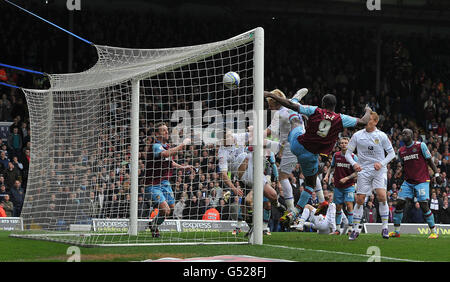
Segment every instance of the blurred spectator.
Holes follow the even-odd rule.
[[[182,197],[180,199],[175,205],[173,213],[173,217],[176,219],[182,219],[183,217],[183,212],[185,208],[186,204],[185,203],[185,199],[186,198]]]
[[[14,186],[15,182],[21,179],[20,171],[16,168],[12,162],[8,162],[8,167],[4,174],[5,176],[5,180],[7,187],[12,188],[10,187]]]
[[[449,201],[448,198],[444,198],[443,203],[443,204],[440,209],[439,215],[440,219],[440,223],[445,224],[450,224],[450,211],[448,201]]]
[[[13,131],[13,132],[9,134],[7,144],[9,157],[11,158],[15,156],[21,156],[21,154],[23,143],[22,137],[19,133],[19,128],[14,126]]]
[[[213,189],[215,188],[211,189],[210,194],[208,198],[209,198],[210,205],[215,208],[216,207],[219,205],[220,197],[219,198],[216,194],[217,189]]]
[[[5,196],[10,194],[8,192],[6,189],[6,186],[3,184],[1,184],[0,187],[0,202],[2,202]]]
[[[148,202],[149,201],[145,201],[143,196],[141,195],[139,196],[138,197],[138,218],[143,218],[148,219],[150,215],[150,206]]]
[[[11,200],[13,204],[14,208],[13,216],[15,217],[19,217],[21,212],[24,200],[25,195],[25,191],[24,190],[21,186],[21,182],[18,180],[16,180],[13,186],[10,191],[11,196]]]
[[[377,221],[377,210],[372,201],[370,199],[367,203],[365,209],[364,207],[363,217],[366,223],[376,223]]]
[[[197,219],[202,216],[199,214],[200,206],[199,201],[196,195],[194,195],[186,202],[186,206],[183,211],[183,218],[188,219],[197,220]]]
[[[429,206],[431,211],[432,211],[435,221],[435,223],[440,223],[439,215],[440,207],[442,207],[442,200],[437,198],[437,196],[436,192],[432,192],[431,194],[431,198],[429,202]]]
[[[16,216],[15,213],[15,208],[13,202],[10,201],[10,199],[9,194],[6,194],[3,199],[3,201],[0,201],[0,204],[3,208],[5,212],[7,217],[12,217]]]
[[[235,196],[231,199],[233,200],[230,206],[230,210],[229,215],[230,213],[229,219],[232,220],[242,220],[241,215],[240,198],[237,196]]]
[[[219,201],[219,205],[216,208],[218,211],[221,217],[221,220],[230,220],[230,212],[229,205],[226,204],[224,199],[221,198]]]
[[[0,217],[7,217],[5,210],[3,208],[1,202],[0,204]]]
[[[415,206],[411,209],[410,210],[408,217],[409,221],[409,223],[425,223],[424,214],[423,216],[423,211],[421,210],[419,202],[415,202],[414,205]]]
[[[6,151],[1,151],[0,154],[0,164],[4,167],[0,167],[0,171],[2,171],[2,172],[8,168],[8,164],[10,161],[6,156]]]

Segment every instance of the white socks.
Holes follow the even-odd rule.
[[[290,183],[289,179],[284,179],[280,181],[281,184],[286,205],[289,211],[294,211],[295,206],[294,205],[294,199],[293,194],[292,187]]]
[[[379,210],[382,223],[382,229],[384,229],[388,228],[389,212],[389,207],[387,203],[387,201],[383,202],[380,202],[379,205]]]
[[[356,203],[355,206],[353,213],[353,227],[354,231],[359,232],[360,232],[360,225],[363,215],[363,205],[358,205],[360,204]]]

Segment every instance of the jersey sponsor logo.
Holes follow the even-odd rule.
[[[404,161],[406,161],[414,159],[419,159],[419,155],[417,154],[413,154],[409,155],[403,157]]]
[[[343,163],[337,162],[336,165],[336,167],[341,167],[349,169],[351,168],[351,165],[348,163]]]
[[[324,116],[325,119],[334,120],[334,118],[337,116],[333,115],[329,115],[325,113]]]

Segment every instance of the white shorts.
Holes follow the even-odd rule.
[[[251,188],[253,188],[253,164],[252,155],[251,153],[248,157],[248,165],[246,170],[242,176],[240,180],[241,181],[248,187]],[[263,186],[264,187],[267,182],[266,176],[262,174]]]
[[[297,164],[297,158],[292,152],[290,149],[290,145],[289,142],[286,142],[283,149],[282,156],[280,164],[280,172],[286,173],[287,174],[291,174],[292,172],[295,168]]]
[[[363,169],[362,171],[358,173],[357,180],[356,190],[356,194],[361,194],[370,195],[376,189],[380,188],[387,189],[387,168],[383,168],[378,171],[374,170],[367,171]]]
[[[316,210],[315,208],[311,213],[312,214],[310,217],[310,221],[313,225],[313,228],[317,230],[319,234],[320,233],[327,233],[327,235],[330,231],[330,227],[328,221],[327,221],[325,216],[321,215],[314,215],[314,214]]]

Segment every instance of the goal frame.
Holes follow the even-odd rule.
[[[264,113],[264,28],[258,27],[251,31],[251,36],[248,42],[253,41],[253,133],[253,159],[253,219],[253,231],[249,237],[247,243],[252,244],[259,245],[263,244],[263,177],[264,153],[263,149]],[[140,91],[141,81],[150,77],[174,68],[178,68],[193,61],[184,61],[183,64],[173,65],[169,68],[143,73],[136,75],[131,78],[131,94],[130,127],[131,146],[130,171],[131,180],[130,187],[130,202],[129,227],[127,232],[128,236],[138,236],[138,203],[139,183],[138,179],[139,159],[139,119]],[[66,240],[58,238],[58,232],[52,236],[51,232],[46,232],[40,236],[34,232],[21,232],[9,235],[12,237],[45,240],[66,243],[73,245],[83,245],[82,241],[77,243],[70,240]],[[247,242],[195,242],[186,244],[244,244]],[[97,235],[89,232],[72,232],[73,236],[78,237],[86,237]],[[126,244],[104,244],[101,243],[87,246],[127,246],[136,245],[132,243]],[[172,243],[161,242],[163,243],[138,243],[137,245],[171,245]],[[227,45],[222,49],[217,52],[226,50],[230,47]],[[49,91],[51,98],[52,92],[52,88]],[[41,90],[31,90],[36,93]],[[193,60],[203,59],[198,57]]]

